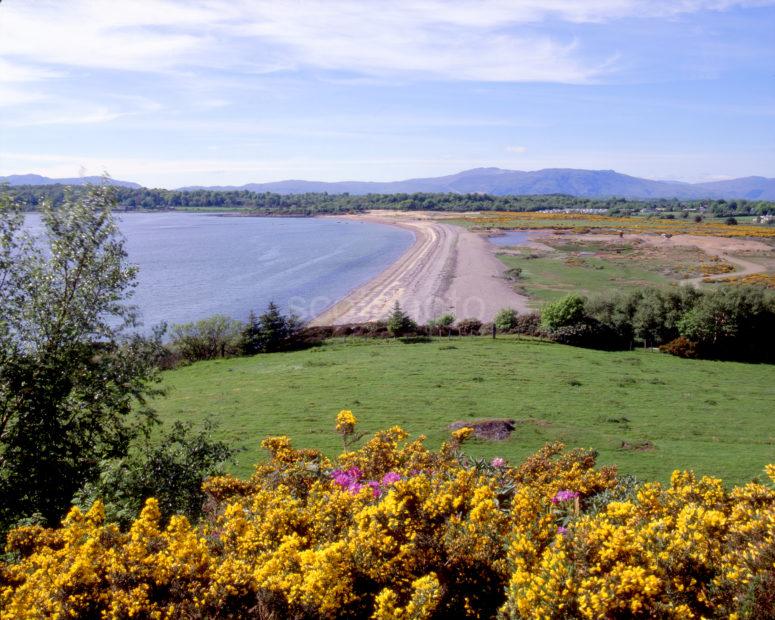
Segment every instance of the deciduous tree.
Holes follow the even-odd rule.
[[[148,428],[155,416],[144,402],[153,390],[161,333],[147,339],[131,332],[139,323],[134,309],[126,303],[136,282],[137,268],[128,264],[124,243],[111,214],[113,195],[109,187],[95,187],[54,209],[44,205],[41,212],[45,234],[36,242],[23,232],[23,219],[7,198],[0,207],[0,445],[0,531],[18,518],[36,513],[49,524],[55,524],[69,506],[74,492],[96,475],[99,460],[125,455],[133,438]]]

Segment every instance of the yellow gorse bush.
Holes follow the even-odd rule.
[[[579,450],[567,452],[558,444],[548,445],[518,466],[509,468],[501,458],[488,463],[467,459],[458,448],[468,435],[462,428],[438,451],[427,450],[422,437],[410,442],[404,430],[394,428],[378,433],[359,449],[345,452],[334,463],[315,450],[295,450],[287,437],[273,437],[262,442],[270,456],[247,481],[226,476],[209,479],[204,486],[210,497],[206,519],[195,526],[179,515],[162,524],[157,502],[151,498],[126,533],[106,521],[99,501],[85,514],[74,507],[58,530],[24,526],[9,533],[6,561],[0,565],[0,616],[4,618],[212,618],[216,617],[412,619],[458,617],[485,618],[653,618],[772,618],[775,601],[775,466],[767,466],[770,483],[752,483],[728,491],[719,480],[676,471],[668,487],[655,483],[635,485],[608,468],[596,468],[593,453]],[[356,422],[351,412],[341,412],[336,430],[352,433]]]

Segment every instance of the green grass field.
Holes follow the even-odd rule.
[[[529,297],[534,308],[538,309],[545,303],[571,293],[591,296],[612,291],[625,291],[649,286],[665,288],[676,286],[683,279],[703,275],[702,266],[716,266],[708,256],[698,248],[682,247],[657,249],[637,244],[605,241],[591,237],[580,239],[542,239],[545,250],[522,246],[505,247],[497,256],[508,267],[521,269],[520,277],[514,283],[515,289]]]
[[[530,258],[502,254],[498,257],[509,267],[518,267],[522,269],[521,278],[514,284],[529,297],[534,308],[539,309],[543,303],[557,299],[570,293],[578,293],[584,295],[591,295],[612,290],[622,291],[651,286],[667,286],[675,282],[653,271],[640,267],[638,262],[613,261],[595,257],[586,258],[578,264],[566,264],[564,255]]]
[[[413,434],[427,434],[429,445],[436,447],[446,438],[448,423],[479,418],[511,418],[518,421],[516,432],[505,442],[474,441],[466,448],[472,456],[503,456],[515,463],[547,442],[561,440],[571,447],[592,447],[599,451],[602,464],[617,464],[621,471],[646,479],[667,480],[674,468],[692,468],[701,473],[719,475],[732,484],[760,474],[766,462],[775,462],[775,374],[772,366],[678,359],[650,351],[600,352],[505,336],[494,341],[488,338],[437,339],[429,343],[405,344],[399,341],[332,341],[312,350],[203,362],[164,373],[168,394],[154,403],[162,419],[200,421],[209,415],[220,423],[220,436],[243,448],[235,472],[245,475],[263,455],[258,443],[270,434],[289,434],[298,447],[317,447],[334,456],[341,448],[340,438],[333,431],[335,414],[342,408],[352,409],[359,418],[361,429],[369,432],[399,424]],[[622,449],[648,441],[654,446],[648,450]]]

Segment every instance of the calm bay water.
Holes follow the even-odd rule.
[[[502,246],[514,246],[523,244],[529,242],[532,237],[536,236],[536,232],[524,231],[508,231],[501,234],[491,236],[487,239],[495,245]]]
[[[171,324],[192,321],[221,313],[244,321],[251,309],[262,311],[271,300],[285,310],[309,319],[373,277],[398,258],[413,243],[413,234],[406,230],[377,224],[336,219],[228,217],[207,214],[154,213],[120,215],[120,229],[126,238],[129,260],[140,267],[137,290],[130,301],[141,309],[144,326],[148,328],[163,321]],[[25,226],[33,232],[41,232],[40,215],[28,214]]]

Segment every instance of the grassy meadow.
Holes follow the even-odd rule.
[[[502,456],[516,462],[551,441],[564,441],[568,447],[592,447],[600,452],[600,463],[618,465],[621,471],[646,479],[667,480],[674,468],[692,468],[701,473],[721,476],[728,483],[739,483],[761,474],[764,464],[775,461],[775,384],[772,366],[681,359],[650,351],[601,352],[512,337],[486,338],[436,339],[427,343],[404,344],[400,341],[336,340],[310,350],[202,362],[165,373],[163,383],[169,392],[154,403],[162,419],[200,421],[209,415],[221,425],[217,434],[242,448],[234,471],[244,476],[263,455],[258,443],[267,435],[288,434],[298,447],[316,447],[333,456],[341,450],[340,438],[334,432],[334,418],[339,409],[352,409],[360,420],[359,429],[370,432],[398,424],[414,435],[425,434],[434,448],[446,438],[449,423],[486,418],[511,418],[518,422],[510,439],[500,442],[472,441],[466,448],[471,455],[486,457]]]
[[[571,293],[594,295],[612,290],[623,291],[645,287],[673,287],[683,279],[711,273],[725,262],[715,262],[700,249],[691,247],[656,248],[634,243],[602,241],[591,238],[587,240],[541,240],[547,250],[537,250],[529,246],[504,247],[497,257],[509,268],[519,268],[521,273],[514,287],[529,297],[534,308],[538,309],[545,303]]]
[[[597,257],[575,261],[569,260],[562,255],[556,255],[533,258],[517,255],[500,254],[499,258],[510,268],[517,267],[522,270],[519,280],[515,284],[516,288],[529,297],[531,306],[537,310],[546,302],[553,301],[570,293],[577,293],[587,295],[604,292],[613,289],[620,291],[641,288],[645,286],[667,286],[675,281],[642,266],[636,262],[613,261]]]

